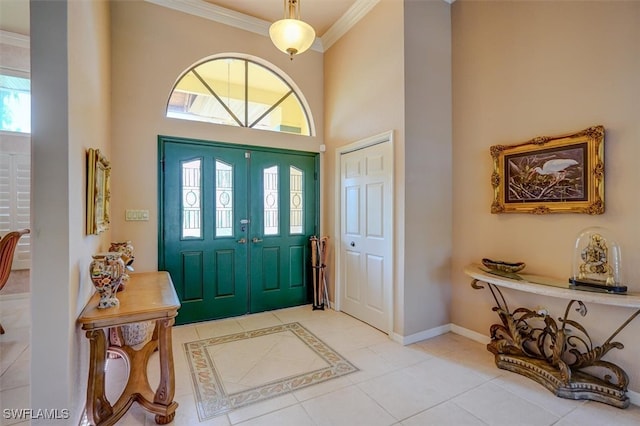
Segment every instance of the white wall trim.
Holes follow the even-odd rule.
[[[419,332],[411,335],[405,336],[395,333],[390,335],[391,339],[404,345],[412,344],[417,342],[435,337],[450,332],[460,335],[483,344],[488,344],[490,340],[489,336],[484,335],[457,325],[452,323],[451,323],[440,326]]]
[[[267,37],[269,37],[269,28],[272,23],[258,18],[253,17],[200,0],[145,0],[147,2],[203,18],[251,32]],[[321,39],[317,38],[310,49],[316,51],[323,52]]]
[[[258,18],[253,17],[200,0],[145,0],[147,2],[214,21],[265,36],[269,38],[269,28],[272,23]],[[380,0],[356,0],[354,4],[331,26],[321,38],[317,38],[310,49],[320,52],[324,52],[344,35],[372,9],[378,4]]]
[[[371,10],[378,4],[380,0],[357,0],[325,33],[321,38],[322,42],[323,51],[327,50],[345,34]]]
[[[440,335],[445,334],[451,331],[451,324],[448,324],[419,332],[408,336],[403,336],[395,333],[390,337],[395,341],[406,346],[424,340],[439,336]]]
[[[30,37],[20,34],[2,30],[0,30],[0,43],[3,44],[29,49],[30,47]]]
[[[485,335],[463,327],[459,326],[455,324],[451,324],[451,332],[465,337],[480,343],[484,344],[488,344],[491,340],[489,336]]]

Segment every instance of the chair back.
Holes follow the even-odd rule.
[[[30,233],[30,229],[22,229],[24,230],[12,231],[5,235],[0,241],[0,290],[5,285],[9,277],[11,271],[11,267],[16,247],[21,236]]]

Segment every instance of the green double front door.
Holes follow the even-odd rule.
[[[160,166],[160,226],[159,269],[169,271],[182,304],[177,320],[179,324],[227,317],[304,304],[309,301],[310,258],[309,237],[316,234],[317,188],[317,154],[293,151],[272,150],[159,137]]]

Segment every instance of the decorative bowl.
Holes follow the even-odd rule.
[[[481,263],[486,267],[490,269],[510,273],[516,273],[520,271],[525,268],[526,264],[523,262],[517,262],[513,263],[483,258]]]

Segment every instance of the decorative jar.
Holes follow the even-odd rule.
[[[109,249],[109,252],[117,252],[121,253],[121,259],[123,260],[125,267],[127,271],[132,271],[134,270],[132,266],[134,259],[134,248],[131,241],[126,241],[122,242],[112,242]],[[120,286],[117,291],[124,291],[126,283],[129,279],[129,275],[125,272]]]
[[[121,253],[117,252],[110,252],[106,253],[101,253],[93,255],[93,260],[90,265],[90,277],[94,285],[100,296],[98,308],[102,309],[117,306],[119,305],[119,301],[116,296],[116,292],[122,281],[125,270],[125,266],[124,262],[121,258]]]

